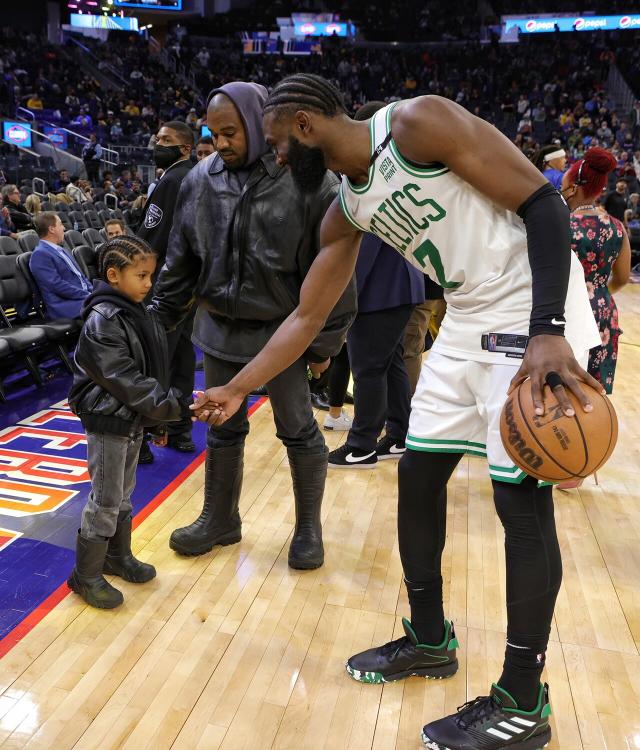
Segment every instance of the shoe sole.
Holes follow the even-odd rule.
[[[457,660],[440,667],[425,668],[413,670],[409,670],[385,677],[380,672],[363,672],[355,669],[346,664],[346,672],[355,680],[367,684],[380,684],[397,681],[409,677],[414,676],[437,680],[452,677],[458,670],[458,662]]]
[[[342,427],[338,428],[329,426],[324,426],[323,424],[323,429],[326,431],[348,431],[352,428],[348,427]]]
[[[541,750],[549,745],[551,738],[551,732],[549,730],[540,736],[531,738],[518,743],[505,745],[508,750]],[[421,736],[424,746],[430,750],[454,750],[456,749],[429,739],[422,731]]]
[[[365,463],[341,464],[333,464],[329,462],[328,465],[329,468],[338,469],[373,469],[377,466],[377,462],[364,464]]]
[[[195,549],[182,546],[170,538],[169,543],[170,548],[181,555],[189,557],[192,556],[199,556],[208,553],[216,546],[226,546],[240,542],[242,537],[240,533],[236,533],[234,534],[220,537],[211,542],[208,542],[204,545]]]
[[[88,596],[83,592],[82,587],[75,582],[73,578],[68,578],[67,583],[68,587],[75,593],[79,595],[86,603],[95,608],[102,609],[114,609],[124,603],[124,596],[119,602],[111,604],[100,602]]]
[[[183,453],[192,453],[196,452],[196,446],[190,447],[181,447],[174,445],[167,444],[169,448],[177,451]]]
[[[299,561],[290,559],[288,561],[288,566],[293,569],[298,570],[311,570],[319,568],[324,564],[324,558],[320,559]]]
[[[378,454],[377,457],[378,461],[382,460],[399,459],[404,455],[405,451],[401,452],[403,453],[392,454],[388,454],[382,455]]]

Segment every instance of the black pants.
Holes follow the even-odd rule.
[[[537,481],[528,476],[520,485],[493,481],[495,507],[505,531],[507,612],[507,640],[519,648],[526,648],[534,654],[545,654],[555,602],[562,578],[562,565],[555,525],[551,487],[537,487]],[[434,618],[433,626],[441,629],[443,620],[442,603],[441,557],[445,542],[446,528],[447,483],[463,454],[433,453],[407,450],[399,465],[399,490],[398,523],[399,546],[405,579],[416,584],[431,597],[430,616]]]
[[[307,377],[307,365],[305,360],[301,358],[266,384],[273,412],[277,436],[287,448],[294,452],[319,454],[325,451],[325,442],[313,414]],[[246,398],[239,410],[222,425],[208,428],[207,443],[210,448],[230,446],[243,442],[249,431]],[[227,384],[244,365],[224,360],[205,354],[204,359],[205,381],[208,388]]]
[[[186,404],[191,403],[194,386],[195,370],[195,352],[191,337],[193,326],[193,315],[192,313],[182,325],[167,334],[170,368],[170,385],[180,390]],[[189,417],[180,421],[167,423],[168,436],[181,436],[190,437],[192,429],[192,423]]]
[[[336,357],[333,358],[330,369],[328,386],[330,407],[335,408],[342,407],[345,401],[350,375],[350,365],[347,344],[345,343]]]
[[[84,162],[87,173],[87,177],[88,181],[95,185],[98,183],[99,179],[100,161],[98,160],[88,160]]]
[[[404,331],[414,306],[406,305],[382,311],[358,314],[348,333],[347,342],[350,363],[354,381],[354,420],[347,439],[348,445],[360,451],[367,452],[374,450],[378,438],[386,422],[386,433],[392,438],[403,443],[407,433],[410,408],[410,386],[403,358],[403,341]]]

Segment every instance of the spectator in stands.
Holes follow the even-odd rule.
[[[544,147],[537,152],[534,158],[534,163],[543,174],[546,179],[557,189],[560,191],[567,160],[565,150],[556,144],[551,144]]]
[[[640,193],[630,193],[627,209],[631,211],[630,219],[635,220],[640,218]]]
[[[18,235],[14,230],[14,226],[10,216],[9,209],[5,206],[3,206],[3,200],[0,194],[0,236],[8,236],[14,239],[18,239]]]
[[[33,229],[33,225],[31,217],[25,206],[21,202],[21,198],[20,191],[15,184],[8,184],[2,187],[2,195],[4,203],[8,209],[11,221],[18,232]]]
[[[122,128],[120,119],[116,119],[110,129],[110,136],[111,140],[117,143],[122,139],[124,133]]]
[[[615,189],[607,194],[603,204],[606,211],[612,216],[620,221],[624,221],[624,213],[627,207],[627,182],[623,178],[616,181]]]
[[[631,128],[632,138],[634,142],[640,141],[640,100],[637,100],[634,105],[629,115],[629,119]]]
[[[108,240],[114,239],[116,237],[121,236],[126,234],[124,222],[119,219],[109,219],[105,224],[105,230]]]
[[[82,148],[82,159],[86,169],[89,182],[93,185],[97,184],[99,177],[100,163],[103,156],[103,151],[102,146],[98,143],[97,134],[91,134],[89,142]]]
[[[209,136],[203,136],[197,141],[196,148],[196,158],[198,162],[215,152],[215,150],[212,138]]]
[[[187,115],[185,119],[186,124],[194,130],[196,130],[196,127],[198,119],[197,111],[193,106]]]
[[[32,93],[28,99],[26,105],[28,109],[40,110],[44,109],[44,104],[42,99],[39,93]]]
[[[25,207],[33,219],[37,218],[37,217],[42,211],[41,202],[39,197],[35,194],[31,194],[26,198],[24,203]]]
[[[29,267],[37,283],[44,302],[48,318],[53,320],[63,318],[79,318],[83,301],[92,289],[91,283],[83,274],[73,258],[62,246],[65,229],[57,213],[44,211],[35,219],[35,226],[40,240],[31,257]]]
[[[132,231],[136,233],[139,229],[144,218],[147,195],[140,195],[135,200],[131,206],[128,223]]]
[[[58,178],[54,181],[53,186],[55,192],[64,192],[71,181],[69,177],[69,172],[65,169],[60,170]]]
[[[70,178],[70,182],[65,191],[68,198],[73,202],[83,203],[91,200],[91,196],[83,189],[84,183],[76,174]]]

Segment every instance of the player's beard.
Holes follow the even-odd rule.
[[[289,136],[289,148],[287,160],[295,183],[302,193],[315,193],[320,189],[327,170],[323,151],[318,147],[308,147],[292,136]]]

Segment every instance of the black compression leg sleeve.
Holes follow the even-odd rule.
[[[562,578],[562,563],[555,525],[551,486],[538,488],[536,480],[528,477],[520,484],[509,484],[497,481],[493,482],[495,506],[505,530],[507,613],[507,643],[503,673],[498,683],[513,696],[522,710],[531,710],[536,705],[540,678],[543,668],[555,603]]]
[[[435,645],[441,642],[444,630],[444,618],[442,596],[441,557],[445,542],[446,528],[446,484],[463,454],[422,452],[408,449],[399,462],[398,538],[400,552],[411,611],[411,621],[420,643]]]

